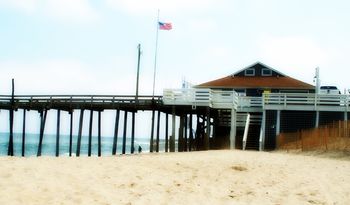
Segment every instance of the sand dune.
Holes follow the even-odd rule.
[[[84,157],[76,158],[61,157],[57,158],[50,157],[16,158],[0,157],[0,204],[162,204],[350,204],[350,160],[281,153],[254,152],[244,151],[209,151],[207,152],[147,154],[128,156],[107,157],[99,158],[95,157],[91,158]]]

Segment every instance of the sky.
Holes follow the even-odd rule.
[[[157,22],[157,10],[160,9],[159,21],[172,23],[173,29],[169,31],[159,31],[156,82],[155,94],[161,94],[164,88],[180,88],[182,79],[197,84],[229,75],[242,68],[259,61],[290,76],[312,84],[316,66],[320,68],[321,85],[336,85],[341,91],[350,87],[348,61],[350,50],[350,2],[345,0],[283,0],[135,0],[0,0],[0,94],[11,94],[11,78],[15,79],[15,94],[134,94],[136,81],[137,45],[141,43],[142,51],[140,77],[140,94],[152,95],[152,88]]]

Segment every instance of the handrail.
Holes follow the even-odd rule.
[[[247,116],[245,126],[243,138],[242,143],[243,141],[243,150],[247,149],[246,148],[246,145],[249,128],[250,120],[250,115],[248,112]]]

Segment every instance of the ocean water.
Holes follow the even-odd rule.
[[[56,150],[56,135],[45,134],[43,139],[42,148],[42,156],[55,156]],[[25,156],[36,156],[38,148],[39,138],[39,134],[26,134],[25,143]],[[103,156],[108,156],[112,155],[113,137],[101,137],[101,148]],[[69,135],[60,135],[59,152],[60,156],[69,156]],[[9,133],[0,133],[0,156],[6,156],[8,151]],[[21,156],[22,150],[22,133],[14,133],[14,156]],[[134,146],[135,148],[135,152],[137,152],[138,146],[142,146],[142,152],[149,152],[149,138],[135,138]],[[80,152],[80,156],[88,156],[88,136],[82,136]],[[97,157],[98,151],[98,140],[97,136],[92,136],[92,155]],[[121,155],[122,149],[122,137],[119,135],[117,143],[117,153]],[[77,146],[77,136],[73,136],[72,149],[72,155],[75,155]],[[127,136],[126,147],[126,153],[131,153],[131,138]],[[160,152],[164,152],[165,148],[165,140],[161,139],[159,147]]]

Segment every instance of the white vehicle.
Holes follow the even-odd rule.
[[[340,91],[336,86],[321,86],[320,88],[320,92],[318,93],[323,94],[337,95],[342,93]]]

